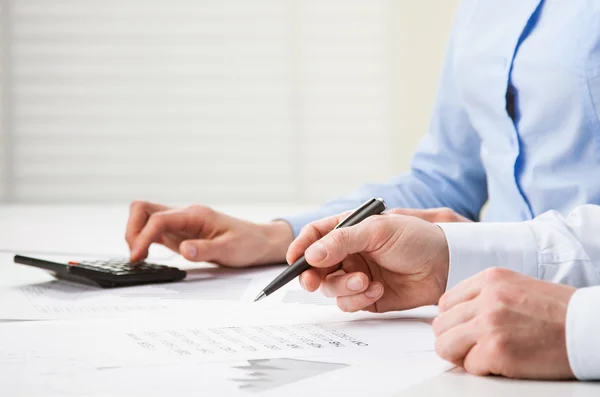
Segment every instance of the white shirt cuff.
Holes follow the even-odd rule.
[[[527,223],[466,223],[439,223],[446,236],[448,244],[450,261],[447,288],[449,290],[461,281],[474,275],[487,268],[494,267],[504,267],[534,277],[538,278],[538,268],[537,247],[535,237]]]
[[[566,329],[567,349],[570,366],[575,376],[581,380],[600,380],[600,314],[598,310],[600,303],[600,287],[578,289],[571,298],[569,303],[567,312]]]

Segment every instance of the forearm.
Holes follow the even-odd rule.
[[[447,207],[472,220],[477,217],[486,197],[481,191],[480,187],[485,185],[485,180],[473,181],[471,189],[454,186],[453,177],[427,174],[419,170],[413,171],[393,179],[389,183],[364,185],[354,192],[331,201],[313,211],[282,217],[287,222],[291,225],[295,237],[297,236],[301,228],[310,222],[356,208],[370,198],[377,197],[385,200],[387,208],[412,208],[419,209],[443,207]],[[461,172],[457,164],[454,172],[460,180]]]

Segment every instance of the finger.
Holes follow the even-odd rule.
[[[336,272],[325,277],[321,285],[320,289],[323,294],[328,297],[339,297],[355,295],[366,290],[369,285],[369,280],[366,274],[361,272],[348,273],[342,272]]]
[[[471,220],[457,213],[449,208],[418,209],[410,209],[401,208],[397,209],[393,209],[389,211],[390,213],[410,216],[417,217],[432,223],[447,222],[472,222]]]
[[[150,215],[149,219],[146,223],[142,230],[133,242],[130,256],[132,261],[137,261],[147,257],[149,247],[152,243],[157,242],[161,239],[162,235],[170,230],[183,230],[187,229],[189,220],[189,214],[181,210],[167,210],[169,211],[156,212]]]
[[[351,255],[344,259],[342,263],[342,270],[338,264],[329,268],[312,268],[300,275],[300,283],[303,288],[310,292],[313,292],[320,288],[323,282],[328,275],[337,273],[339,275],[348,273],[359,272],[364,273],[366,264],[363,258],[359,256],[353,256]]]
[[[453,288],[445,293],[440,299],[438,303],[439,308],[442,313],[447,311],[459,304],[476,298],[481,292],[483,285],[484,278],[481,273],[480,273],[472,277],[462,281]]]
[[[146,224],[151,214],[156,212],[168,210],[169,208],[163,205],[141,201],[134,201],[130,207],[130,212],[126,228],[125,239],[130,249],[130,251],[135,240]]]
[[[463,323],[449,330],[436,338],[435,347],[437,354],[442,358],[453,363],[462,362],[469,351],[477,342],[480,332],[472,321]]]
[[[400,208],[395,208],[388,211],[389,213],[408,216],[417,217],[429,222],[435,222],[437,217],[438,213],[436,209],[423,209],[425,210],[420,209]]]
[[[164,232],[159,242],[161,244],[175,252],[180,253],[180,247],[181,243],[184,239],[182,235],[172,232]]]
[[[222,257],[224,246],[219,238],[212,240],[205,239],[185,240],[179,246],[179,252],[188,260],[197,262],[202,261],[210,262]]]
[[[324,269],[317,269],[313,268],[306,271],[301,274],[299,278],[300,283],[302,287],[306,290],[310,292],[314,292],[319,289],[324,278],[328,273],[335,274],[342,274],[346,273],[342,270],[339,270],[339,273],[335,271],[340,267],[338,266]]]
[[[303,227],[299,234],[289,247],[286,255],[286,259],[289,264],[291,264],[303,255],[308,247],[320,239],[336,227],[338,223],[348,215],[352,211],[348,211],[341,214],[325,218],[311,223]]]
[[[436,336],[440,336],[451,329],[459,325],[470,321],[477,315],[477,304],[475,300],[471,300],[469,301],[463,302],[453,307],[452,309],[440,314],[439,316],[434,319],[432,324],[434,333]]]
[[[378,282],[372,282],[364,292],[358,294],[340,297],[337,298],[337,304],[340,309],[345,312],[354,312],[364,310],[375,311],[368,309],[373,306],[384,295],[384,288],[382,284]]]
[[[489,354],[487,350],[483,344],[477,343],[469,350],[465,356],[461,365],[467,372],[474,375],[483,376],[490,375],[491,371],[489,365]]]
[[[311,266],[320,268],[333,266],[338,263],[342,262],[348,255],[361,252],[372,250],[382,243],[381,238],[386,234],[386,230],[380,230],[386,225],[381,223],[377,223],[375,218],[369,218],[364,221],[356,225],[349,227],[334,230],[309,247],[304,254],[307,261]]]

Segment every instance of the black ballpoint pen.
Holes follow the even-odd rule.
[[[305,271],[311,268],[303,255],[287,268],[266,287],[260,293],[256,298],[255,302],[260,300],[268,296],[282,287]],[[353,226],[361,222],[372,215],[381,214],[386,208],[384,200],[379,198],[372,198],[354,211],[338,224],[334,229]]]

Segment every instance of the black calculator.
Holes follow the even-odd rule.
[[[107,288],[179,281],[186,277],[186,272],[174,267],[144,262],[131,263],[126,260],[99,260],[61,263],[17,255],[13,258],[15,263],[37,267],[50,272],[57,278]]]

